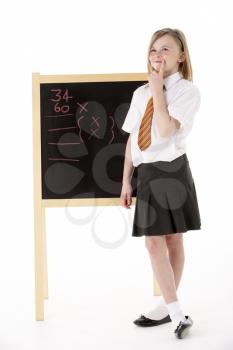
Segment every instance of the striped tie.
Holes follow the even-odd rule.
[[[153,95],[149,100],[147,104],[146,110],[145,112],[141,123],[139,132],[138,137],[138,145],[139,147],[142,151],[146,149],[151,143],[151,128],[153,113],[154,112],[153,105]],[[165,91],[165,86],[163,86],[163,87]]]

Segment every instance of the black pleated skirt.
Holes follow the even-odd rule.
[[[142,163],[138,166],[137,187],[137,193],[133,223],[132,236],[140,237],[141,236],[153,236],[177,233],[183,233],[189,230],[201,230],[201,222],[196,191],[194,182],[186,153],[171,161],[158,161],[150,163]]]

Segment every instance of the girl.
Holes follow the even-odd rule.
[[[183,338],[188,332],[193,323],[191,317],[184,314],[177,296],[177,289],[181,279],[184,263],[183,233],[189,230],[201,230],[201,222],[195,186],[186,152],[186,138],[192,128],[194,117],[200,106],[200,93],[198,87],[192,83],[192,69],[189,53],[185,36],[181,30],[168,28],[164,28],[155,32],[150,41],[147,58],[148,78],[148,83],[139,87],[134,91],[130,107],[123,124],[122,129],[130,134],[126,146],[121,196],[122,205],[129,209],[132,202],[132,191],[131,180],[134,168],[138,166],[137,189],[137,195],[133,225],[132,236],[138,237],[145,236],[145,245],[149,254],[153,271],[161,290],[162,296],[158,305],[146,315],[142,315],[133,322],[139,326],[155,326],[172,321],[172,327],[176,337]]]

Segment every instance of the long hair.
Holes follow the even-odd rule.
[[[152,46],[156,40],[166,34],[168,34],[172,36],[175,40],[177,44],[180,48],[180,51],[184,53],[185,59],[184,61],[179,63],[178,71],[182,73],[183,78],[188,80],[193,81],[192,67],[188,48],[186,39],[184,34],[181,30],[177,29],[168,28],[164,28],[159,30],[158,30],[154,33],[153,34],[150,41],[147,56],[147,65],[148,73],[152,73],[152,67],[149,60],[149,54]]]

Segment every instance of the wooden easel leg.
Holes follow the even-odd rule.
[[[43,252],[42,225],[42,207],[38,205],[35,205],[34,210],[34,222],[35,244],[35,299],[36,315],[36,319],[37,321],[42,320],[44,320],[44,287],[43,270],[44,266],[43,261]]]
[[[42,235],[43,253],[43,279],[44,291],[43,296],[44,294],[44,299],[48,299],[48,277],[47,258],[47,251],[46,232],[46,211],[45,213],[46,208],[44,207],[42,207]]]
[[[33,167],[34,189],[34,236],[35,258],[35,300],[36,316],[36,320],[44,320],[44,281],[43,277],[44,273],[44,258],[43,254],[44,248],[43,238],[44,224],[44,217],[42,205],[41,170],[41,140],[40,129],[41,131],[40,122],[40,73],[32,73],[32,115],[33,137]]]
[[[153,280],[154,284],[153,282],[154,288],[154,295],[158,296],[162,294],[161,293],[159,286],[155,277],[156,276],[153,276]]]

